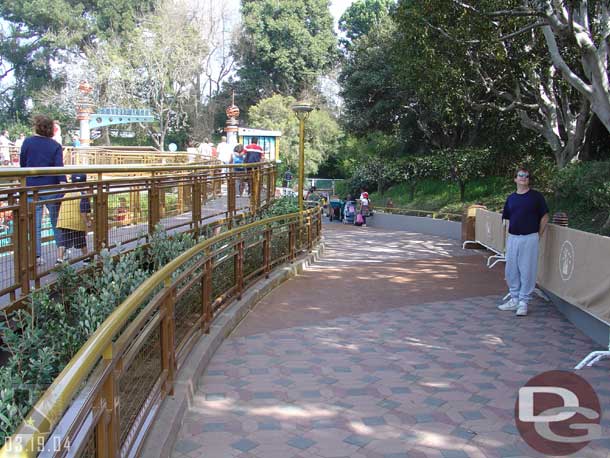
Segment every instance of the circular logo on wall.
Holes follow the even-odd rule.
[[[591,385],[583,378],[572,372],[556,370],[542,373],[529,380],[524,387],[520,388],[515,405],[515,419],[517,428],[524,441],[531,447],[541,453],[552,456],[568,456],[587,446],[590,441],[601,438],[601,409],[598,397]]]
[[[574,248],[571,242],[566,240],[561,247],[559,261],[559,269],[561,277],[563,281],[568,281],[571,277],[573,273],[574,267],[575,253]]]

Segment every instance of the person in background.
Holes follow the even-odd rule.
[[[24,133],[20,133],[17,139],[15,140],[14,145],[16,147],[21,148],[22,145],[25,139],[26,138]]]
[[[198,154],[198,151],[194,144],[194,143],[193,139],[189,137],[186,142],[186,147],[187,159],[189,163],[191,163],[196,162]]]
[[[229,164],[232,162],[233,152],[231,145],[228,144],[226,136],[221,136],[221,142],[217,145],[218,159],[224,164]]]
[[[362,226],[366,228],[366,218],[369,214],[369,206],[370,204],[368,192],[364,191],[361,195],[360,200],[360,213],[362,214],[363,218],[363,222]]]
[[[54,140],[61,145],[63,144],[62,139],[62,135],[61,128],[59,123],[56,119],[54,122],[53,120],[53,134],[52,139]]]
[[[87,233],[91,226],[91,205],[88,197],[80,197],[85,191],[67,193],[64,197],[59,214],[57,225],[60,235],[60,241],[58,249],[58,257],[55,264],[61,264],[66,261],[66,250],[73,247],[81,250],[83,256],[87,256]],[[72,183],[81,183],[86,182],[86,174],[76,174],[71,177]],[[89,262],[89,258],[85,262]]]
[[[34,135],[25,139],[22,145],[20,153],[20,167],[63,167],[63,155],[61,146],[53,138],[53,121],[45,115],[36,115],[34,119]],[[56,244],[58,246],[58,234],[56,228],[60,205],[60,202],[49,202],[49,201],[61,198],[61,194],[42,194],[38,196],[39,202],[36,206],[35,213],[36,251],[37,264],[42,264],[41,251],[41,237],[43,206],[47,208]],[[30,176],[26,178],[26,186],[58,185],[67,181],[65,175],[55,175],[51,176]]]
[[[244,147],[245,154],[244,163],[254,163],[261,162],[263,157],[263,150],[258,144],[258,138],[252,136],[251,143]],[[248,172],[247,180],[246,180],[248,188],[248,194],[251,194],[253,190],[252,181],[252,167],[247,168]]]
[[[245,157],[244,148],[242,144],[238,144],[233,148],[233,153],[232,164],[243,164]],[[239,178],[235,179],[236,192],[237,196],[241,196],[244,190],[243,179]],[[242,176],[245,170],[244,167],[234,167],[233,170],[237,176]]]
[[[125,197],[119,197],[119,206],[114,209],[113,216],[113,220],[118,223],[119,226],[125,226],[130,224],[130,216],[129,207],[127,201]]]
[[[198,151],[204,160],[210,159],[212,155],[212,149],[208,139],[207,136],[199,146]]]
[[[72,138],[72,146],[76,148],[80,147],[81,145],[80,139],[78,135],[74,134],[71,138]]]
[[[536,284],[538,261],[539,242],[549,220],[549,210],[545,200],[541,193],[530,188],[530,173],[525,167],[517,168],[515,180],[517,190],[509,196],[505,203],[502,215],[504,222],[508,222],[508,237],[506,247],[506,257],[505,278],[509,288],[511,299],[497,308],[503,311],[516,311],[516,316],[526,316],[528,312],[528,304]]]
[[[10,161],[10,149],[9,147],[13,144],[10,140],[8,130],[2,130],[0,134],[0,165],[9,165]]]
[[[252,137],[251,143],[245,146],[246,157],[245,162],[250,163],[262,162],[264,154],[262,147],[258,145],[258,137]]]

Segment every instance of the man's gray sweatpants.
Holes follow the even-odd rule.
[[[526,235],[517,235],[509,234],[507,241],[506,254],[505,278],[508,285],[511,296],[513,300],[529,303],[531,296],[536,284],[539,246],[539,237],[538,232]]]

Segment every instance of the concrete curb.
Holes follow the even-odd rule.
[[[268,278],[258,282],[242,295],[242,299],[235,301],[213,321],[209,334],[201,336],[190,352],[176,378],[174,385],[174,395],[166,398],[162,403],[154,420],[154,424],[148,432],[139,456],[149,458],[163,458],[170,457],[184,417],[193,402],[199,380],[216,351],[223,342],[263,297],[287,280],[303,272],[305,268],[312,264],[320,258],[324,251],[324,243],[322,240],[311,253],[302,256],[292,263],[275,269]]]

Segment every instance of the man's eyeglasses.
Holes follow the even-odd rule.
[[[517,173],[517,175],[519,178],[529,178],[529,174],[528,173],[521,172]]]

